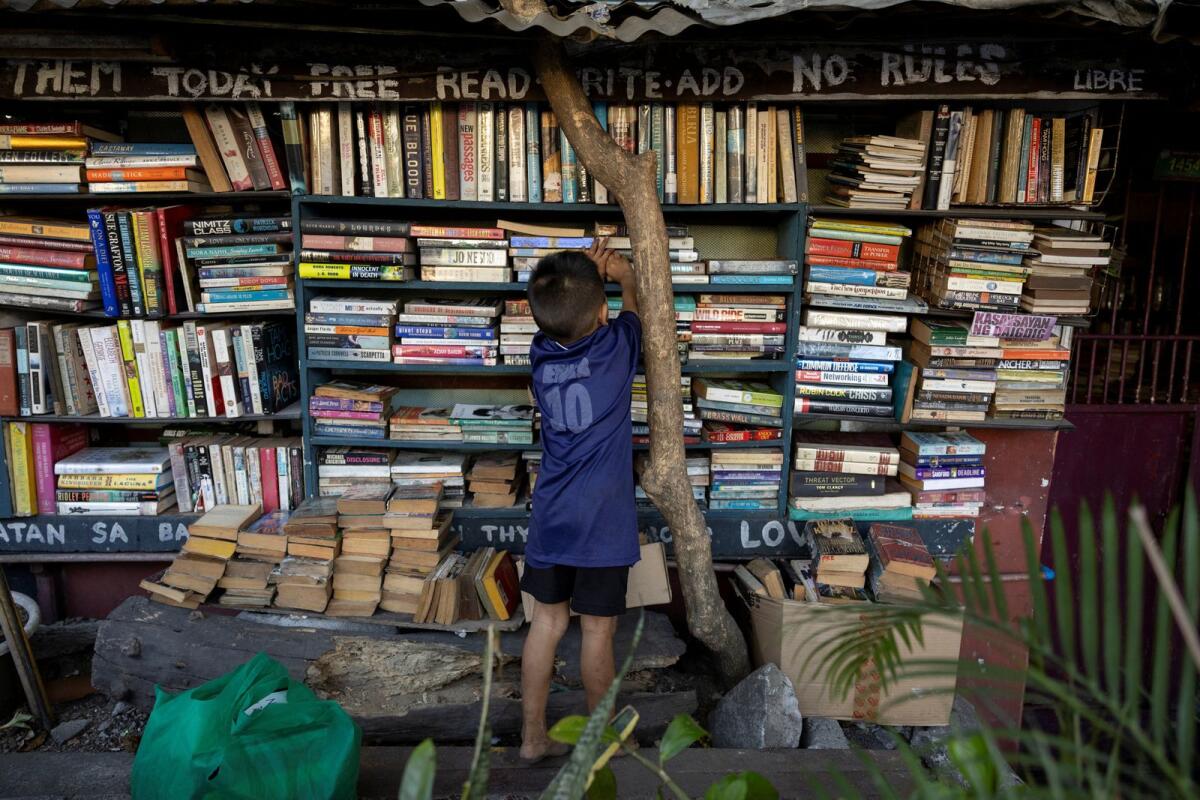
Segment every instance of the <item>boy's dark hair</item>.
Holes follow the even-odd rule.
[[[539,328],[553,339],[562,343],[570,343],[586,335],[594,325],[598,308],[606,302],[603,284],[594,261],[580,251],[562,251],[544,257],[539,261],[527,290],[532,314]]]

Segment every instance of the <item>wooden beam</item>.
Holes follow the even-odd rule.
[[[5,572],[0,568],[0,628],[3,632],[17,673],[22,685],[29,708],[45,729],[49,730],[54,725],[54,714],[46,693],[28,638],[21,623]]]

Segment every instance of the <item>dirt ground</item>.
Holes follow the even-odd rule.
[[[99,692],[82,699],[61,704],[56,707],[57,725],[77,719],[87,719],[89,723],[82,733],[60,745],[48,732],[37,730],[40,726],[31,720],[28,726],[16,725],[0,730],[0,753],[8,753],[38,751],[43,752],[136,752],[148,715],[126,703],[116,703]]]

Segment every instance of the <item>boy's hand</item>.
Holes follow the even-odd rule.
[[[632,267],[626,258],[607,248],[607,238],[601,238],[597,237],[585,252],[596,264],[602,280],[609,282],[625,283],[625,279],[632,278]]]

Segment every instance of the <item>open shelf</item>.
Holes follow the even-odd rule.
[[[551,213],[619,216],[622,212],[617,204],[573,203],[542,203],[442,200],[372,197],[350,197],[319,195],[305,195],[296,197],[302,205],[332,209],[360,207],[365,208],[429,209],[492,216],[499,212],[508,213],[519,212],[543,214]],[[735,204],[724,203],[687,205],[665,204],[661,207],[666,216],[688,215],[755,214],[768,214],[791,215],[802,209],[804,204],[773,203]]]
[[[346,437],[322,435],[314,435],[310,437],[313,445],[322,446],[373,447],[394,449],[437,450],[472,452],[541,450],[540,442],[536,441],[531,444],[491,444],[487,443],[443,441],[405,441],[389,439],[376,439],[365,437]],[[687,450],[710,450],[743,449],[782,446],[782,438],[768,441],[734,442],[702,442],[684,445]],[[632,448],[636,451],[649,451],[649,445],[634,443]]]
[[[151,417],[147,418],[123,417],[103,417],[96,414],[82,416],[58,415],[2,416],[0,420],[54,423],[76,423],[122,425],[175,426],[199,426],[219,424],[233,424],[247,422],[300,420],[301,414],[301,405],[297,402],[275,414],[265,415],[254,415],[250,414],[237,417]]]
[[[890,418],[874,418],[812,413],[794,415],[794,424],[802,424],[807,421],[824,421],[853,422],[872,426],[873,430],[897,432],[908,430],[922,430],[952,428],[963,428],[1056,431],[1068,431],[1074,429],[1074,425],[1065,419],[1053,420],[1023,419],[990,419],[974,422],[953,422],[914,420],[904,424]]]
[[[1048,220],[1061,219],[1084,220],[1101,220],[1105,218],[1103,211],[1067,206],[956,206],[948,210],[916,209],[845,208],[831,205],[811,205],[808,209],[809,215],[858,217],[929,218],[974,218]]]
[[[492,292],[499,293],[526,292],[528,284],[524,282],[485,283],[477,282],[399,281],[369,280],[326,280],[304,279],[304,285],[308,288],[380,289],[429,292],[440,291],[483,293]],[[673,291],[677,293],[723,293],[790,294],[795,286],[794,282],[785,284],[741,283],[698,284],[694,283],[672,283]],[[618,284],[605,284],[605,292],[618,293],[622,290]]]
[[[23,201],[58,202],[71,201],[109,205],[139,205],[149,202],[175,201],[180,202],[213,201],[222,201],[227,203],[271,200],[290,201],[292,194],[285,190],[275,191],[212,192],[143,192],[97,193],[84,192],[76,193],[32,193],[28,194],[14,193],[0,194],[0,203],[6,203]]]
[[[437,364],[419,365],[384,362],[364,362],[308,359],[306,364],[310,368],[366,372],[385,372],[423,374],[443,373],[476,375],[529,374],[531,368],[527,365],[500,364],[493,366],[472,366]],[[691,362],[680,365],[682,374],[771,373],[791,372],[794,368],[787,360],[777,359],[773,360],[740,360]]]

